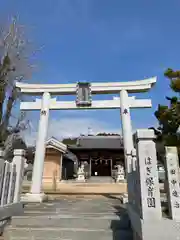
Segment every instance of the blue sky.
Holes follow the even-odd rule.
[[[145,77],[157,76],[158,80],[156,85],[149,93],[136,95],[141,98],[151,97],[153,105],[152,109],[138,110],[132,110],[133,129],[146,128],[158,124],[153,114],[158,104],[159,103],[166,104],[165,95],[172,95],[168,85],[169,81],[163,77],[163,71],[168,67],[179,69],[180,43],[180,33],[179,29],[180,17],[179,11],[180,7],[180,2],[177,0],[158,1],[154,0],[149,1],[139,0],[134,1],[106,0],[33,0],[29,1],[17,0],[5,0],[1,4],[0,12],[4,18],[14,15],[18,15],[21,23],[26,26],[27,35],[33,43],[36,49],[42,47],[41,51],[37,55],[35,60],[38,67],[37,71],[33,75],[29,82],[60,83],[75,82],[79,80],[83,80],[94,82],[129,81],[141,79]],[[70,134],[74,135],[86,131],[88,127],[92,127],[92,131],[117,131],[121,129],[120,114],[119,110],[99,110],[97,111],[69,111],[64,112],[60,111],[51,112],[51,117],[50,122],[61,130],[63,135]],[[39,113],[32,113],[28,115],[37,131],[37,121],[33,121],[39,117]],[[57,134],[57,129],[51,132],[50,135]],[[110,98],[110,95],[103,98]],[[60,132],[57,136],[61,136]]]

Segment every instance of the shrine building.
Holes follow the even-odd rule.
[[[78,168],[83,164],[85,167],[85,173],[87,181],[93,177],[95,180],[95,178],[106,177],[110,177],[114,178],[116,170],[116,166],[120,164],[120,165],[124,166],[124,157],[122,140],[120,136],[80,136],[77,140],[76,144],[70,145],[63,144],[62,142],[53,137],[47,140],[46,145],[46,151],[44,163],[43,179],[43,183],[48,183],[64,181],[71,180],[76,180]]]

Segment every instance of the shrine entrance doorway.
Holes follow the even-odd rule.
[[[112,174],[112,160],[110,159],[103,159],[93,160],[92,158],[91,163],[91,176],[111,176]]]

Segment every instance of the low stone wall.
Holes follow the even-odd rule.
[[[77,194],[102,194],[110,194],[108,193],[119,194],[126,193],[127,191],[127,184],[125,183],[117,183],[119,184],[113,183],[103,183],[105,184],[99,183],[57,183],[55,187],[52,182],[50,183],[44,183],[43,186],[43,191],[46,193],[52,193],[52,191],[53,191],[58,194],[65,193],[69,194],[73,193],[72,194],[78,193]],[[30,188],[31,182],[27,182],[23,184],[23,192],[28,192],[28,191]]]

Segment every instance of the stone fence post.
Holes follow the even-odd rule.
[[[14,199],[14,203],[19,202],[20,202],[21,196],[22,187],[24,172],[25,156],[25,150],[19,149],[15,150],[14,151],[14,155],[13,162],[16,166],[16,180],[15,184]]]
[[[1,199],[3,187],[4,173],[4,163],[5,165],[4,160],[4,152],[1,148],[0,151],[0,201],[1,203]]]
[[[3,182],[2,190],[1,199],[1,206],[3,206],[7,204],[9,189],[10,178],[11,170],[11,165],[8,161],[4,161],[4,167]]]
[[[155,138],[154,131],[152,130],[140,129],[141,130],[137,130],[136,135],[137,157],[137,171],[139,180],[140,194],[141,203],[140,210],[140,215],[141,219],[146,220],[160,220],[162,217],[161,205],[160,200],[160,192],[158,174],[157,165],[157,161],[156,148],[154,140]]]

